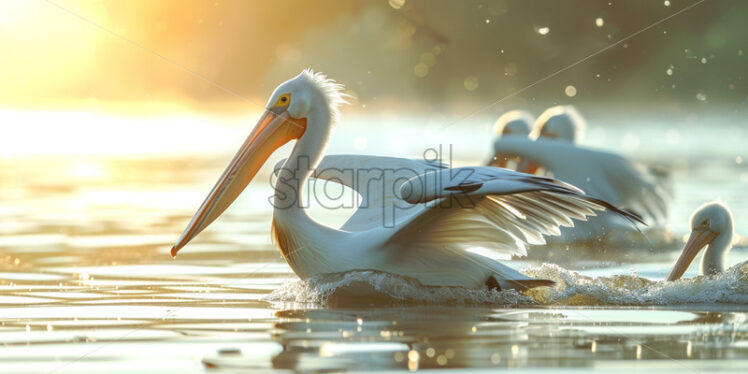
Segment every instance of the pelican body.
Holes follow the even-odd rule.
[[[494,141],[494,152],[498,155],[513,155],[522,159],[518,164],[517,171],[534,174],[547,174],[581,188],[589,195],[623,207],[639,214],[652,222],[661,223],[666,220],[668,211],[668,201],[671,194],[664,180],[643,167],[615,153],[579,146],[574,143],[582,139],[586,124],[574,106],[552,106],[539,116],[529,137],[500,137]],[[631,226],[617,215],[603,213],[598,217],[563,230],[558,242],[565,243],[596,243],[603,239],[618,242],[624,237],[624,242],[630,241],[624,233],[631,232]]]
[[[531,279],[495,259],[525,253],[525,243],[543,243],[543,235],[558,234],[559,226],[573,226],[572,218],[583,219],[599,210],[611,209],[633,220],[639,218],[583,193],[575,187],[555,180],[492,167],[449,168],[441,163],[388,157],[341,155],[322,157],[333,124],[338,116],[338,105],[343,102],[342,86],[318,73],[305,72],[278,86],[268,101],[267,110],[209,194],[171,251],[173,256],[221,214],[244,189],[273,151],[288,141],[297,140],[290,155],[277,169],[272,226],[273,236],[283,256],[295,273],[302,279],[321,274],[361,270],[377,270],[414,278],[427,286],[458,286],[471,288],[520,289],[553,284],[552,281]],[[361,205],[341,228],[333,228],[315,221],[305,212],[301,187],[309,177],[325,179],[355,188],[362,197]]]
[[[706,247],[700,266],[700,275],[713,275],[723,272],[726,268],[725,262],[732,245],[733,233],[733,219],[729,208],[721,202],[711,202],[703,205],[697,209],[690,219],[692,231],[679,257],[667,278],[668,281],[673,281],[678,279],[682,276],[698,253]]]

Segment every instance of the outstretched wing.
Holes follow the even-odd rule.
[[[411,179],[401,187],[402,196],[410,203],[428,205],[428,209],[408,219],[390,240],[401,244],[412,243],[412,247],[422,249],[447,247],[465,249],[480,247],[481,254],[496,258],[526,254],[525,244],[544,244],[544,235],[558,235],[560,226],[573,226],[573,219],[585,220],[587,216],[595,215],[595,211],[610,210],[616,212],[633,221],[642,222],[638,216],[618,209],[606,202],[586,195],[576,187],[554,179],[536,176],[493,167],[464,167],[454,169],[440,170],[431,175],[422,175]]]
[[[530,140],[526,138],[498,138],[494,145],[496,152],[516,155],[536,162],[552,172],[555,178],[568,182],[584,190],[586,194],[618,206],[635,211],[657,222],[663,222],[667,217],[669,194],[664,186],[644,168],[617,154],[580,147],[570,143],[545,139]]]
[[[444,164],[439,162],[379,156],[355,155],[327,155],[321,161],[312,175],[313,178],[336,182],[351,188],[358,192],[360,199],[357,210],[343,225],[340,229],[348,231],[362,231],[382,227],[394,227],[409,216],[423,210],[423,206],[407,203],[399,197],[401,185],[411,178],[446,168]],[[286,161],[283,160],[276,165],[276,170]]]

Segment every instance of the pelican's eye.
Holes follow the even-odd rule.
[[[282,94],[277,100],[274,106],[279,107],[285,107],[289,105],[290,101],[290,94]]]

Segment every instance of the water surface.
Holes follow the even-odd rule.
[[[229,159],[227,155],[154,156],[143,158],[91,155],[34,157],[12,154],[0,160],[0,357],[2,373],[156,372],[200,373],[217,369],[254,372],[472,368],[478,370],[559,367],[571,370],[646,371],[673,369],[684,371],[748,371],[748,268],[740,265],[748,253],[740,242],[728,260],[735,267],[721,278],[687,280],[671,286],[662,282],[676,256],[681,236],[687,234],[687,215],[701,203],[720,197],[733,208],[738,235],[748,232],[748,200],[744,198],[748,176],[740,140],[748,136],[734,121],[722,121],[722,132],[710,131],[696,124],[604,123],[592,120],[586,144],[621,151],[649,163],[663,163],[672,169],[676,190],[670,226],[676,244],[665,248],[635,248],[623,255],[571,248],[553,265],[530,259],[511,262],[512,266],[559,280],[558,288],[525,294],[408,289],[406,279],[356,274],[353,280],[371,279],[400,287],[371,306],[370,301],[339,296],[335,291],[351,286],[340,279],[318,279],[315,284],[299,282],[269,240],[270,193],[267,168],[228,212],[172,260],[167,252]],[[415,157],[447,136],[454,144],[456,164],[479,163],[489,155],[485,131],[491,120],[469,132],[450,129],[423,133],[422,127],[391,124],[368,136],[362,149],[361,128],[380,126],[384,119],[366,118],[334,135],[331,152],[394,154]],[[312,215],[331,224],[342,222],[350,211],[325,212],[317,207]],[[712,141],[715,133],[728,134],[716,147],[698,146]],[[237,145],[248,129],[234,130]],[[684,277],[694,277],[698,270],[694,265]],[[387,298],[398,292],[405,300]]]

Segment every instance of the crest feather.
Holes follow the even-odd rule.
[[[302,71],[301,76],[305,77],[308,81],[318,88],[325,98],[333,124],[337,123],[340,116],[339,105],[348,104],[347,98],[352,97],[344,92],[345,88],[343,85],[328,77],[324,74],[320,72],[315,72],[311,69],[306,69]]]

